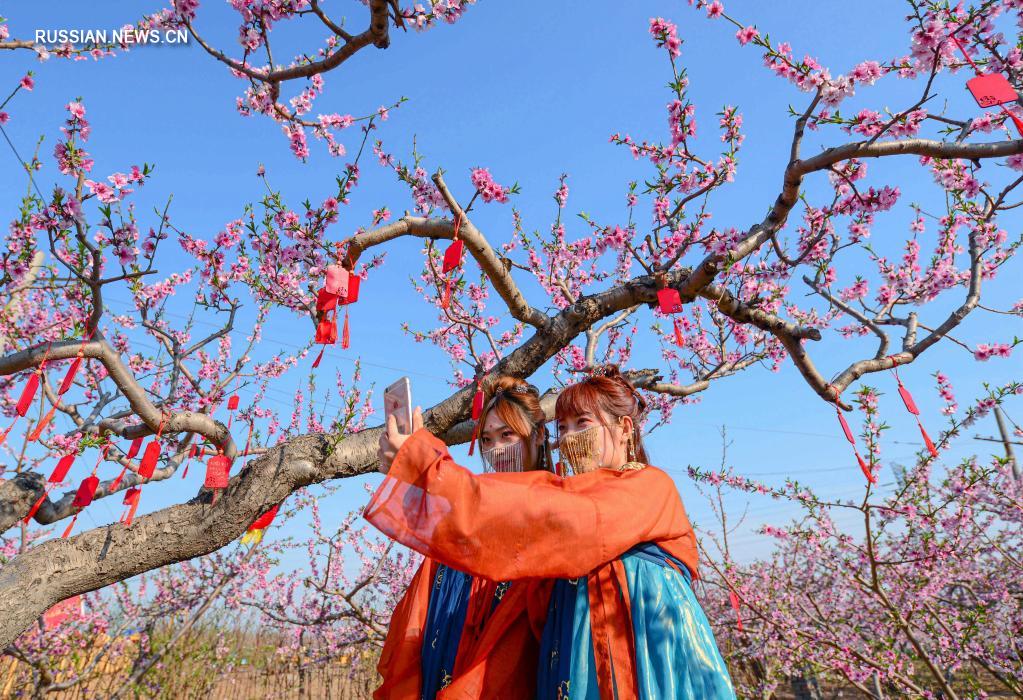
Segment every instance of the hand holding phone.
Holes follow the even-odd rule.
[[[404,434],[398,430],[397,422],[394,415],[388,415],[384,431],[379,440],[378,455],[379,464],[378,469],[382,474],[387,474],[402,445],[410,438],[410,434]],[[411,428],[413,432],[423,427],[423,421],[421,409],[417,407],[412,415]]]
[[[412,418],[412,404],[410,383],[408,377],[403,377],[384,390],[385,419],[388,423],[393,415],[399,433],[410,436],[413,431]]]

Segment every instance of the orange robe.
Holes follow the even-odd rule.
[[[494,682],[517,675],[535,677],[536,656],[527,658],[535,648],[550,591],[550,582],[535,579],[588,577],[594,645],[602,697],[635,695],[631,622],[624,570],[618,557],[638,543],[653,542],[685,564],[695,578],[698,560],[695,537],[671,477],[655,468],[624,472],[600,470],[566,479],[546,472],[474,474],[454,463],[444,443],[425,430],[418,430],[402,445],[387,476],[364,511],[366,519],[387,535],[434,560],[492,581],[531,580],[527,585],[512,586],[508,594],[519,593],[513,600],[504,600],[482,632],[488,643],[478,644],[463,676],[457,673],[455,681],[439,698],[515,697]],[[536,686],[521,686],[524,698],[532,695]]]

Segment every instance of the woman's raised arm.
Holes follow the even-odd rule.
[[[600,470],[564,479],[545,472],[476,475],[455,463],[443,442],[425,430],[418,430],[401,446],[384,481],[365,510],[365,518],[388,536],[444,564],[496,581],[530,578],[572,578],[582,576],[641,542],[665,542],[670,552],[687,564],[695,575],[696,567],[695,537],[672,479],[656,468],[627,472]]]

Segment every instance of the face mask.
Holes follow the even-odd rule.
[[[485,472],[522,472],[524,459],[524,442],[520,440],[512,444],[493,448],[480,452]]]
[[[586,429],[566,434],[561,437],[560,444],[560,451],[571,467],[574,474],[584,473],[598,469],[603,451],[602,446],[604,430],[603,426],[597,425]]]

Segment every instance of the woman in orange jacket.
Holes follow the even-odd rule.
[[[365,511],[368,520],[388,535],[434,559],[487,579],[531,582],[538,594],[515,604],[533,632],[542,618],[537,682],[531,694],[541,698],[734,699],[729,675],[690,583],[698,571],[695,538],[672,479],[662,471],[647,465],[637,426],[645,407],[641,396],[613,367],[562,391],[557,407],[561,451],[576,475],[565,479],[548,473],[496,474],[482,479],[455,464],[442,443],[422,429],[406,439],[391,434],[394,457],[385,480]],[[476,653],[474,670],[509,673],[507,666],[527,651],[528,643],[508,634],[493,643],[491,657]],[[449,697],[515,697],[495,687]],[[555,579],[553,593],[536,579]],[[519,671],[530,673],[524,661]]]
[[[521,666],[523,653],[532,663],[537,652],[536,633],[523,616],[506,614],[499,604],[507,595],[512,602],[509,612],[523,612],[528,591],[519,585],[511,596],[511,582],[494,583],[426,558],[394,612],[378,668],[384,682],[373,695],[377,700],[434,699],[445,687],[454,691],[468,684],[468,677],[455,682],[456,677],[465,676],[475,655],[482,653],[494,659],[513,647],[492,648],[494,638],[520,637],[507,667]],[[550,469],[551,461],[544,413],[540,406],[538,389],[514,377],[499,377],[489,386],[479,424],[479,441],[485,473],[527,472]],[[507,684],[509,698],[520,692],[531,693],[533,681],[517,673],[498,680],[493,669],[480,681],[492,686]],[[381,440],[381,454],[386,453],[388,442]]]

